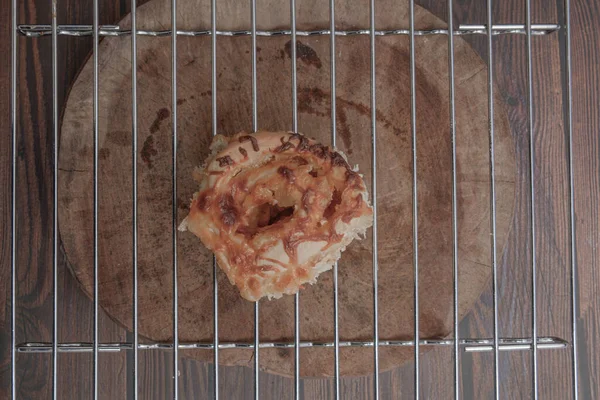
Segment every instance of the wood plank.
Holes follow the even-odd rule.
[[[572,1],[573,108],[573,125],[575,193],[575,207],[577,219],[577,256],[579,279],[579,338],[580,394],[582,398],[598,398],[600,394],[600,344],[597,339],[600,328],[600,279],[597,268],[600,264],[599,247],[600,239],[598,227],[600,223],[600,165],[599,114],[598,105],[600,101],[600,78],[596,61],[599,55],[600,33],[595,27],[600,19],[600,3],[580,0]]]

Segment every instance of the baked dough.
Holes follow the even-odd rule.
[[[253,134],[241,133],[229,138],[221,135],[215,136],[211,145],[211,154],[203,167],[195,170],[195,178],[200,184],[199,191],[194,194],[189,213],[178,228],[182,231],[189,230],[197,236],[215,255],[219,265],[244,298],[250,301],[256,301],[263,297],[278,298],[285,294],[294,294],[306,283],[314,283],[319,274],[330,269],[350,242],[363,235],[372,224],[373,215],[364,181],[360,175],[348,165],[345,155],[297,133],[263,131]]]

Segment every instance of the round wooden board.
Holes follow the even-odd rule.
[[[407,36],[377,37],[377,196],[379,339],[410,339],[413,335],[413,270],[412,173],[410,116],[409,46]],[[172,341],[173,271],[171,56],[170,38],[138,37],[138,210],[139,332],[143,340]],[[420,335],[426,338],[448,336],[453,327],[452,203],[451,144],[448,113],[447,36],[418,37],[416,49]],[[101,41],[99,57],[99,204],[98,209],[99,301],[108,314],[128,328],[132,328],[132,211],[131,42],[129,37],[109,37]],[[211,137],[211,96],[217,95],[218,133],[231,134],[252,128],[250,37],[217,37],[217,93],[211,93],[211,38],[178,36],[177,66],[178,105],[177,188],[177,223],[186,215],[190,197],[196,189],[191,170],[206,157]],[[486,67],[466,43],[457,38],[455,44],[459,262],[459,313],[462,318],[482,292],[490,277],[490,216]],[[93,64],[86,63],[71,91],[64,114],[60,143],[59,218],[61,237],[72,272],[90,296],[93,292],[93,149],[92,106]],[[372,178],[369,36],[337,37],[337,144],[361,170],[370,188]],[[177,233],[178,264],[179,340],[183,342],[213,342],[213,272],[211,255],[191,233]],[[371,230],[365,240],[351,244],[339,262],[339,333],[342,341],[373,340],[373,254]],[[329,37],[298,37],[298,93],[299,131],[329,144],[331,137]],[[291,130],[290,36],[258,38],[258,122],[261,129]],[[515,163],[508,121],[501,107],[496,107],[495,124],[498,254],[506,242],[514,201]],[[300,293],[300,332],[302,341],[334,341],[332,272],[327,272]],[[254,304],[242,299],[220,270],[218,274],[219,341],[254,341]],[[260,341],[294,341],[294,297],[288,297],[260,303]],[[334,372],[332,348],[309,348],[301,350],[301,376],[331,376]],[[363,375],[373,371],[372,347],[340,349],[340,372],[345,375]],[[209,29],[209,2],[179,0],[179,29]],[[137,9],[139,29],[167,29],[170,24],[169,1],[154,0]],[[247,4],[225,0],[219,2],[218,29],[247,29],[250,13]],[[328,27],[327,2],[308,0],[297,5],[298,30]],[[258,29],[280,28],[288,24],[288,2],[259,1]],[[261,350],[259,363],[264,370],[285,375],[293,375],[293,348]],[[390,0],[378,5],[377,26],[379,30],[407,24],[407,5]],[[336,10],[338,29],[368,26],[368,13],[351,5],[339,4]],[[412,359],[412,348],[385,346],[379,351],[381,371]],[[221,365],[253,365],[252,350],[226,349],[219,352]],[[416,6],[417,27],[445,26],[439,19]],[[213,351],[198,349],[184,355],[212,362]],[[119,25],[129,27],[129,16]]]

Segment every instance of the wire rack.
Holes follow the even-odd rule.
[[[124,351],[132,353],[133,398],[138,399],[139,350],[170,349],[173,359],[173,398],[179,398],[178,372],[179,350],[202,349],[214,352],[213,382],[218,389],[219,375],[219,351],[234,348],[254,349],[254,398],[259,399],[259,371],[260,349],[275,348],[294,348],[294,397],[300,398],[300,348],[327,347],[335,350],[334,397],[340,399],[340,347],[373,347],[374,398],[379,398],[379,348],[383,346],[405,346],[414,348],[414,397],[420,398],[419,381],[420,346],[444,346],[453,348],[454,399],[460,397],[460,351],[475,352],[489,352],[493,353],[494,398],[500,398],[499,351],[530,351],[533,369],[532,390],[533,398],[538,399],[538,350],[568,348],[571,353],[572,397],[578,399],[576,300],[576,267],[572,138],[572,126],[570,0],[564,0],[563,19],[560,24],[532,24],[530,0],[526,0],[526,24],[494,24],[492,16],[492,0],[487,0],[487,22],[482,25],[460,25],[456,29],[450,17],[447,29],[416,30],[414,0],[409,4],[409,25],[407,29],[375,30],[375,0],[370,0],[370,25],[364,29],[336,30],[334,1],[330,0],[329,29],[306,31],[296,29],[296,0],[290,0],[291,28],[278,30],[257,30],[256,0],[251,0],[250,30],[228,31],[217,30],[216,21],[217,0],[211,0],[211,30],[177,30],[177,0],[171,0],[171,28],[163,30],[140,30],[136,24],[136,0],[131,0],[131,29],[124,29],[116,25],[99,25],[98,0],[93,0],[93,25],[57,25],[57,0],[52,0],[52,20],[50,25],[17,25],[18,0],[12,0],[11,102],[12,142],[11,296],[12,324],[11,347],[11,395],[16,400],[18,381],[16,362],[19,353],[52,353],[52,396],[57,399],[58,359],[62,353],[93,353],[93,397],[98,399],[98,353]],[[298,132],[296,37],[317,35],[329,38],[331,61],[331,143],[336,145],[336,67],[335,60],[336,36],[366,35],[370,37],[370,93],[372,152],[372,193],[375,225],[373,231],[373,302],[374,312],[372,340],[352,342],[340,340],[338,328],[338,265],[333,267],[335,336],[332,342],[301,341],[299,314],[300,295],[295,295],[295,340],[290,342],[263,342],[259,340],[259,302],[254,305],[254,342],[219,342],[217,266],[213,256],[214,292],[214,342],[179,343],[178,336],[177,187],[177,151],[172,155],[173,231],[173,343],[140,343],[138,332],[138,267],[137,202],[133,201],[133,338],[131,342],[117,343],[101,343],[98,334],[99,303],[98,298],[98,42],[102,36],[131,36],[132,72],[132,159],[137,157],[137,36],[171,36],[172,117],[177,121],[177,36],[210,36],[212,49],[212,135],[217,135],[217,52],[216,40],[218,36],[250,36],[252,41],[252,127],[255,132],[259,127],[257,108],[257,36],[291,36],[292,119],[290,129]],[[488,339],[463,338],[459,336],[458,281],[457,179],[455,133],[454,37],[465,35],[482,35],[487,38],[488,98],[488,116],[494,115],[493,52],[494,35],[514,34],[526,36],[527,63],[528,131],[531,139],[533,128],[532,36],[551,35],[562,30],[565,52],[562,70],[566,100],[563,105],[565,116],[564,132],[568,155],[568,189],[570,305],[571,317],[570,338],[538,337],[536,293],[536,248],[531,245],[532,315],[532,336],[524,338],[502,338],[498,332],[498,261],[496,257],[496,189],[494,165],[494,119],[488,117],[490,167],[492,291],[493,301],[493,337]],[[417,149],[415,65],[415,36],[444,35],[448,38],[449,124],[452,141],[452,221],[453,243],[453,334],[450,339],[424,340],[419,337],[419,277],[417,175],[413,173],[412,188],[414,295],[414,339],[401,341],[379,340],[378,290],[377,215],[377,192],[376,157],[378,145],[376,119],[376,36],[405,35],[410,38],[410,110],[413,171],[417,171]],[[53,205],[53,319],[51,343],[18,343],[16,336],[16,311],[17,275],[16,271],[17,149],[17,49],[19,39],[52,36],[52,63]],[[94,249],[93,342],[63,343],[58,341],[58,265],[59,243],[57,209],[59,107],[58,102],[57,53],[59,36],[93,36],[93,56],[94,218]],[[535,187],[532,178],[529,185],[530,194],[531,222],[535,219]],[[137,164],[132,162],[133,199],[137,199]],[[534,173],[534,141],[530,139],[529,154],[531,177]],[[174,149],[178,138],[177,126],[175,122],[172,126],[172,139]],[[533,222],[530,230],[531,240],[535,242],[536,231]],[[453,15],[453,1],[447,1],[448,15]],[[219,390],[214,390],[214,399],[219,398]]]

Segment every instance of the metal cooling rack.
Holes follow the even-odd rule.
[[[18,353],[52,353],[52,397],[57,398],[57,361],[60,353],[93,352],[93,398],[98,399],[98,353],[124,351],[133,352],[133,398],[138,399],[138,350],[168,349],[173,351],[173,399],[179,397],[179,350],[204,349],[214,351],[213,387],[218,388],[218,351],[232,348],[254,348],[254,397],[259,400],[259,348],[293,348],[295,354],[294,382],[295,398],[300,398],[300,349],[309,347],[333,347],[335,350],[334,398],[340,399],[339,349],[343,347],[373,347],[374,398],[379,398],[379,346],[405,346],[414,348],[414,395],[419,398],[419,346],[453,346],[454,398],[459,399],[460,352],[493,352],[495,398],[500,399],[498,357],[500,351],[531,351],[533,367],[532,398],[538,399],[538,350],[571,348],[572,398],[578,399],[573,155],[572,153],[572,76],[571,76],[570,0],[564,0],[563,20],[561,24],[531,24],[531,0],[526,0],[526,25],[493,25],[492,0],[487,1],[487,22],[483,25],[462,25],[454,29],[452,18],[448,21],[448,29],[414,30],[414,0],[410,0],[409,29],[375,30],[375,0],[370,0],[370,27],[356,30],[336,30],[334,0],[330,0],[330,27],[327,30],[301,31],[296,29],[296,0],[290,0],[291,29],[263,31],[256,28],[256,0],[251,0],[251,30],[221,31],[216,29],[217,0],[211,0],[211,30],[187,31],[177,29],[177,0],[171,0],[171,29],[160,31],[138,30],[136,25],[136,0],[131,0],[131,31],[114,25],[99,26],[98,0],[93,1],[93,25],[57,25],[57,0],[52,0],[52,25],[17,25],[17,0],[12,0],[11,21],[12,204],[11,204],[11,393],[14,400],[17,396],[16,358]],[[98,336],[98,46],[100,37],[131,35],[132,69],[132,158],[137,159],[137,36],[172,36],[172,116],[177,119],[177,36],[210,36],[212,46],[212,133],[217,134],[216,36],[252,36],[252,130],[259,130],[257,109],[257,37],[291,35],[292,131],[298,131],[296,36],[330,36],[331,71],[331,143],[336,146],[336,36],[369,35],[371,79],[372,188],[374,219],[373,240],[373,339],[369,341],[340,341],[338,323],[338,265],[333,266],[334,297],[334,342],[303,342],[299,333],[299,294],[295,296],[295,340],[293,342],[259,342],[259,303],[255,304],[254,342],[219,343],[217,266],[213,256],[214,340],[212,342],[180,343],[178,340],[177,152],[172,157],[173,235],[173,343],[140,344],[138,334],[137,202],[133,201],[133,341],[127,343],[101,343]],[[456,168],[454,85],[454,35],[487,35],[488,66],[488,116],[494,116],[493,37],[500,34],[521,34],[527,37],[528,128],[530,137],[533,131],[533,101],[531,36],[550,35],[562,29],[565,52],[562,72],[565,82],[565,133],[568,151],[571,340],[538,336],[536,323],[536,249],[531,245],[532,335],[526,338],[501,338],[498,333],[498,264],[496,258],[496,185],[494,172],[494,118],[488,118],[490,140],[491,256],[492,256],[493,318],[493,339],[460,338],[458,334],[457,169]],[[376,128],[376,36],[407,35],[410,39],[410,103],[411,103],[412,171],[417,171],[415,56],[415,36],[446,35],[448,37],[450,117],[448,122],[452,139],[453,296],[454,336],[444,340],[423,340],[419,338],[419,270],[417,173],[413,173],[414,339],[405,341],[378,340],[377,177],[376,175],[377,128]],[[53,162],[53,343],[16,343],[17,44],[20,37],[52,36],[52,96]],[[59,250],[57,204],[58,163],[58,123],[57,39],[59,35],[93,36],[94,243],[93,343],[58,343],[58,250]],[[531,242],[535,243],[534,181],[530,180]],[[132,163],[133,198],[137,199],[137,162]],[[530,175],[534,176],[534,140],[529,141]],[[177,140],[177,123],[172,124],[172,142],[175,149]],[[452,1],[447,2],[448,15],[453,15]],[[214,398],[220,397],[216,388]]]

